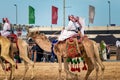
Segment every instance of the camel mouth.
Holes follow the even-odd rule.
[[[31,38],[32,40],[32,37],[28,37],[27,41],[28,39],[28,42]]]

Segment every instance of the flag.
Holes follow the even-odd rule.
[[[58,16],[58,8],[54,6],[52,6],[52,24],[57,24]]]
[[[95,11],[95,7],[91,5],[89,5],[89,23],[93,23],[94,21]]]
[[[35,9],[31,6],[29,6],[29,24],[35,24]]]

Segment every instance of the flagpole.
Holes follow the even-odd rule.
[[[15,3],[14,5],[16,8],[16,26],[17,24],[17,5]]]
[[[63,26],[65,29],[65,0],[63,0]]]
[[[111,5],[110,1],[108,1],[109,7],[109,26],[111,26]]]

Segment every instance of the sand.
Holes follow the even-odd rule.
[[[38,62],[40,63],[35,63],[34,74],[35,72],[35,78],[32,80],[57,80],[58,76],[58,63],[50,63]],[[120,62],[118,61],[107,61],[109,62],[104,61],[103,64],[105,65],[104,80],[120,80]],[[15,72],[15,78],[16,76],[15,80],[18,80],[22,77],[24,69],[24,65],[25,64],[22,63],[18,64],[18,68]],[[79,80],[83,80],[84,77],[86,73],[86,71],[81,71],[79,74],[77,71],[77,73],[79,76]],[[25,78],[25,80],[30,80],[31,72],[31,70],[29,69]],[[88,80],[95,80],[95,69],[91,74]],[[5,76],[4,77],[3,71],[0,65],[0,80],[3,80]],[[64,69],[63,67],[62,74],[62,78],[64,79],[65,78],[65,74]],[[81,62],[81,69],[83,65]],[[9,75],[9,72],[6,74]],[[68,79],[71,80],[73,79]],[[63,66],[63,64],[61,65]]]

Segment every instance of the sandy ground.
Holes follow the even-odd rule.
[[[34,80],[57,80],[58,76],[58,63],[47,63],[39,62],[41,63],[37,63],[35,64],[35,68],[34,70],[35,76]],[[117,62],[114,61],[110,62],[111,61],[107,62],[104,61],[103,64],[104,64],[106,68],[104,74],[104,80],[120,80],[120,63],[119,61]],[[18,80],[22,77],[24,69],[24,64],[22,63],[20,64],[18,64],[18,68],[15,72],[15,78],[16,76],[15,80]],[[79,80],[83,80],[84,77],[86,73],[86,71],[81,71],[80,73],[76,73],[79,75]],[[90,76],[88,80],[95,80],[95,69]],[[31,72],[30,68],[25,78],[25,80],[30,80]],[[1,66],[0,67],[0,80],[3,80],[4,76]],[[62,72],[62,78],[65,78],[65,73],[63,69]],[[82,62],[81,64],[81,68],[83,66]],[[9,72],[6,74],[9,75]],[[70,80],[72,80],[71,78]],[[63,67],[63,64],[62,65]]]

